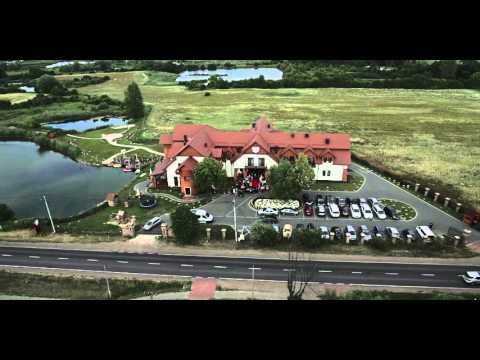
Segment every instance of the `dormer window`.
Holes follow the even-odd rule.
[[[309,134],[307,133],[305,133],[304,136],[305,138],[309,138]]]
[[[329,145],[330,143],[330,138],[326,138],[325,140],[325,144]]]

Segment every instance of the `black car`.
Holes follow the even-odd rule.
[[[305,228],[304,224],[300,223],[297,223],[295,229],[298,230],[303,230]]]
[[[358,198],[352,198],[351,201],[350,205],[353,204],[355,204],[360,205],[360,202]]]
[[[345,198],[338,198],[337,201],[337,203],[339,207],[343,207],[347,205],[346,202]]]
[[[342,241],[344,237],[344,235],[342,229],[339,227],[335,226],[331,228],[331,232],[335,233],[334,234],[334,239],[340,241]]]
[[[401,235],[403,238],[408,240],[409,238],[412,241],[414,241],[416,237],[415,232],[412,230],[408,229],[404,229],[401,233]]]
[[[372,232],[375,238],[376,237],[383,237],[384,235],[384,230],[380,227],[382,226],[375,225],[373,228]]]
[[[315,227],[313,223],[308,223],[306,228],[308,229],[306,230],[315,230]]]
[[[394,208],[386,206],[385,208],[384,206],[384,211],[387,216],[394,220],[400,220],[400,218],[397,214],[397,212]]]
[[[352,200],[348,197],[346,198],[345,199],[347,207],[348,205],[349,207],[352,203]]]
[[[350,207],[345,205],[346,206],[340,207],[340,212],[342,217],[349,217],[350,213]]]
[[[278,224],[278,218],[274,216],[266,216],[262,218],[261,217],[261,222],[265,224]]]

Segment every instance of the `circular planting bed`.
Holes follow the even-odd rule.
[[[300,209],[300,202],[297,200],[283,200],[275,199],[259,198],[251,200],[249,204],[251,208],[256,210],[264,208],[281,209],[287,208],[294,209]]]
[[[152,208],[156,206],[157,205],[157,201],[155,197],[151,196],[146,196],[144,195],[140,197],[140,204],[139,204],[141,208]]]
[[[411,206],[405,203],[396,200],[390,199],[379,199],[379,200],[382,205],[390,207],[395,209],[402,220],[411,220],[415,218],[416,216],[416,210]]]

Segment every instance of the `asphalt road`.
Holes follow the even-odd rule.
[[[198,256],[138,254],[88,251],[30,248],[0,247],[0,268],[10,266],[34,268],[63,269],[104,272],[104,265],[108,272],[142,274],[171,275],[189,277],[211,277],[223,279],[251,279],[254,270],[256,280],[268,280],[287,281],[288,271],[293,271],[292,264],[285,260],[275,259],[208,257]],[[313,282],[330,284],[396,286],[442,288],[469,288],[459,276],[466,271],[480,271],[480,266],[473,267],[441,265],[378,263],[314,261],[305,263],[313,272]]]

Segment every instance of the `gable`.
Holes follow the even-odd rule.
[[[204,156],[197,151],[197,150],[192,147],[187,145],[180,153],[176,154],[176,156]]]

